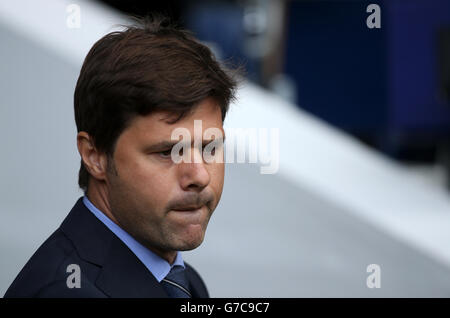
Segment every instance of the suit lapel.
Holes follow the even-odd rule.
[[[189,264],[185,263],[186,269],[186,275],[190,285],[190,289],[193,298],[209,298],[209,295],[199,275],[198,274]]]
[[[148,270],[127,246],[116,237],[112,241],[102,269],[96,281],[97,286],[110,297],[121,298],[129,297],[144,298],[163,298],[168,297],[163,288]]]

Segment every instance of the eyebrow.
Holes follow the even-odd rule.
[[[145,152],[153,152],[171,148],[175,145],[183,141],[164,140],[145,147]],[[210,139],[203,139],[202,142],[202,146],[204,147],[208,144],[214,141],[220,141],[225,142],[225,134],[224,136],[220,138]],[[192,140],[191,145],[193,142]]]

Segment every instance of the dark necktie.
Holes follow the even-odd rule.
[[[189,290],[189,285],[185,274],[184,267],[176,265],[172,268],[168,274],[161,282],[162,285],[168,294],[170,298],[193,298]]]

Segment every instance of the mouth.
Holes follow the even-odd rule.
[[[195,212],[203,208],[204,206],[205,205],[201,205],[199,206],[191,206],[181,207],[174,209],[173,210],[173,211],[180,212]]]
[[[206,206],[202,204],[201,206],[197,206],[177,207],[176,209],[170,210],[172,211],[175,222],[185,225],[189,224],[196,225],[200,225],[204,223],[207,214],[204,209]]]

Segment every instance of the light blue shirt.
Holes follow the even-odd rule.
[[[141,244],[115,223],[101,211],[93,205],[91,201],[85,195],[83,198],[83,202],[88,209],[103,223],[127,246],[147,268],[160,283],[166,276],[173,266],[181,266],[185,269],[185,266],[180,252],[177,252],[177,255],[173,264],[171,265],[165,260],[160,257]]]

